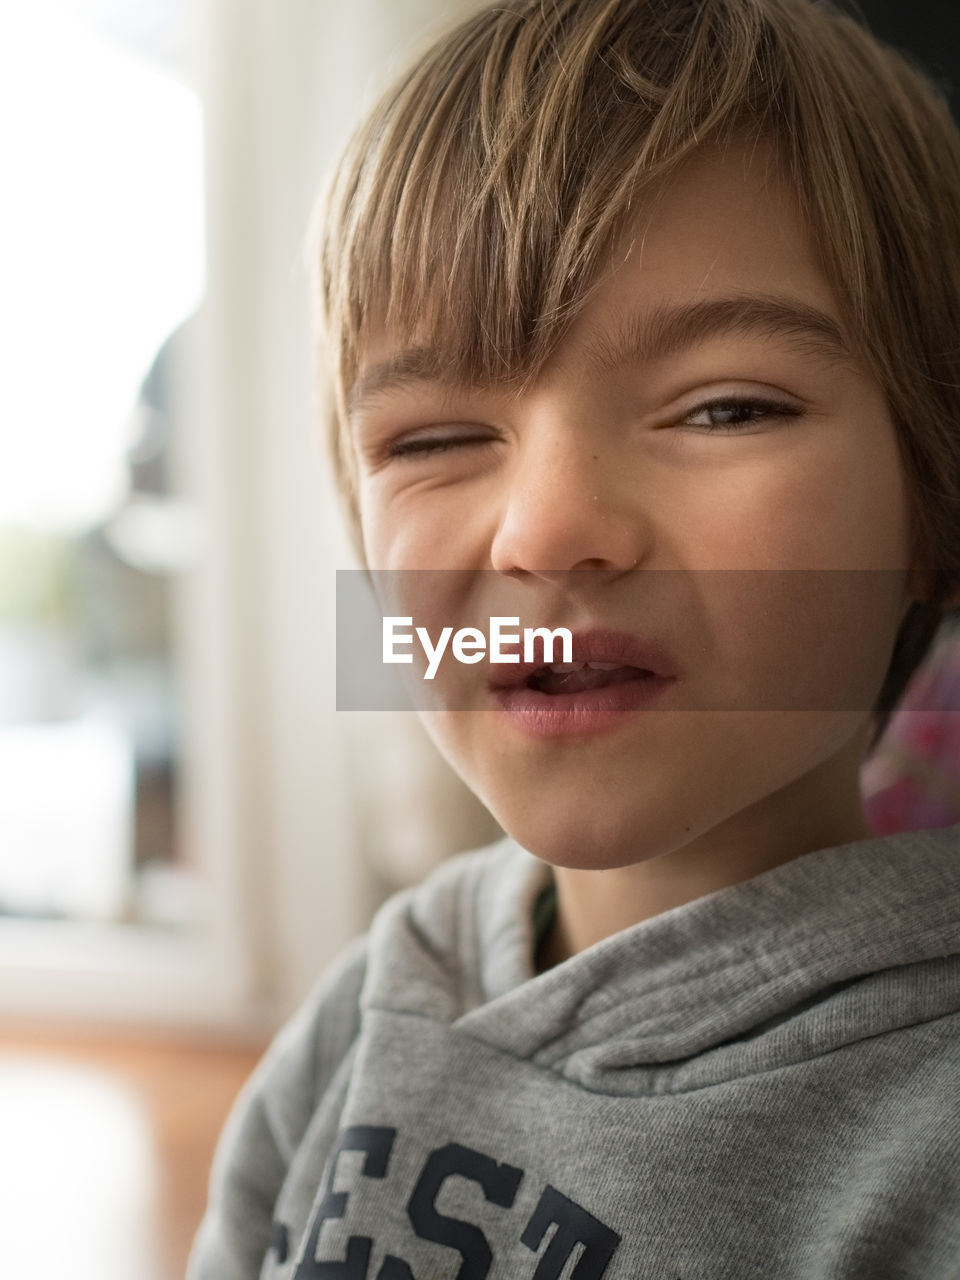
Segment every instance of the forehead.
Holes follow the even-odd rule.
[[[802,215],[799,195],[783,174],[775,147],[759,140],[751,144],[741,141],[704,148],[682,163],[649,195],[618,239],[596,301],[613,309],[639,289],[653,297],[663,294],[691,297],[734,290],[764,293],[790,292],[828,310],[838,304],[817,252],[816,244]]]
[[[845,323],[837,297],[821,265],[794,191],[781,176],[772,147],[733,142],[704,149],[683,163],[656,190],[645,195],[640,209],[624,226],[572,322],[561,330],[550,356],[532,372],[540,376],[576,360],[586,370],[603,372],[626,358],[632,363],[658,360],[710,338],[745,335],[779,341],[835,361],[856,362],[857,342]],[[349,389],[348,408],[354,413],[396,391],[427,383],[461,386],[490,382],[470,369],[469,355],[457,350],[456,324],[445,327],[441,322],[404,332],[382,328],[364,342],[357,378]],[[532,373],[519,361],[504,370],[504,382],[521,381]]]

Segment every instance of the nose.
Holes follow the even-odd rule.
[[[574,427],[529,436],[517,455],[504,494],[501,518],[491,545],[492,568],[513,575],[525,573],[547,578],[554,573],[589,569],[620,572],[635,569],[648,554],[651,535],[627,472],[608,441],[602,443]]]

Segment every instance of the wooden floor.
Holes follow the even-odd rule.
[[[216,1139],[233,1099],[262,1052],[262,1047],[238,1048],[108,1036],[72,1037],[46,1033],[0,1030],[0,1254],[3,1276],[59,1280],[182,1280],[190,1244],[204,1208],[209,1167]]]

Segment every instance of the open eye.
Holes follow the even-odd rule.
[[[714,398],[698,406],[683,418],[684,425],[700,427],[706,431],[720,434],[742,432],[756,423],[764,421],[800,417],[804,411],[796,405],[753,397],[731,395]]]

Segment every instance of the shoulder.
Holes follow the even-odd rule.
[[[195,1242],[188,1271],[191,1280],[259,1274],[260,1264],[270,1244],[274,1206],[293,1159],[321,1099],[350,1050],[359,1030],[358,997],[366,968],[366,940],[360,939],[341,954],[294,1016],[282,1028],[239,1095],[221,1135],[212,1167],[208,1208]]]
[[[322,975],[296,1012],[277,1035],[254,1076],[252,1087],[271,1083],[270,1095],[284,1098],[291,1110],[305,1115],[314,1109],[326,1086],[360,1033],[363,1009],[377,984],[377,971],[385,966],[392,971],[417,957],[461,955],[476,941],[477,923],[505,914],[517,887],[537,860],[507,839],[450,857],[415,887],[393,894],[377,912],[367,932],[348,946]]]
[[[247,1093],[258,1096],[278,1145],[291,1152],[337,1071],[361,1033],[363,1009],[385,1003],[400,1008],[421,993],[433,1014],[445,1015],[448,994],[457,1006],[474,1004],[479,996],[471,988],[480,983],[481,956],[490,950],[490,933],[495,933],[503,944],[510,921],[525,919],[525,886],[541,864],[509,840],[450,857],[419,885],[393,895],[378,911],[367,933],[350,944],[322,976],[287,1024],[280,1030],[247,1086]]]
[[[417,1008],[418,1000],[428,1015],[444,1017],[472,998],[474,965],[470,953],[493,886],[504,877],[508,885],[519,854],[521,866],[529,856],[501,844],[459,855],[444,864],[417,888],[395,895],[379,911],[368,933],[344,949],[277,1035],[239,1097],[222,1134],[213,1169],[210,1203],[191,1258],[190,1280],[257,1274],[270,1243],[275,1206],[314,1118],[327,1105],[335,1107],[361,1035],[366,1011],[384,1004],[394,1009]]]
[[[258,1121],[285,1160],[290,1161],[322,1096],[357,1037],[360,1024],[359,999],[367,970],[368,939],[362,936],[347,947],[327,969],[291,1018],[281,1027],[242,1092],[234,1116],[249,1120],[252,1112],[259,1112]]]

